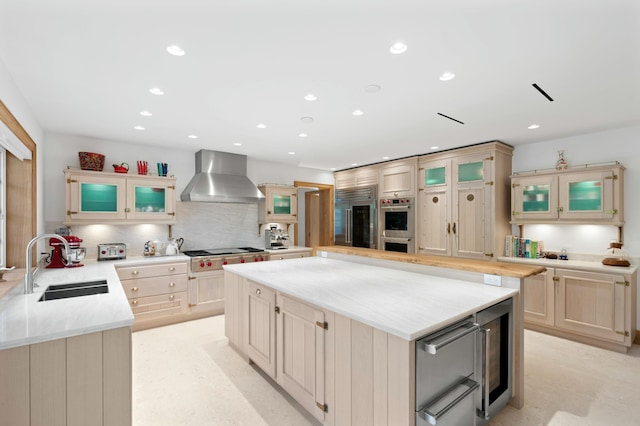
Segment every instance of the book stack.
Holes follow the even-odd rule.
[[[542,253],[544,249],[543,241],[533,240],[512,235],[507,235],[505,241],[505,257],[517,257],[535,259],[542,257]]]

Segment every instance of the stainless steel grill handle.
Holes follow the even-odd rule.
[[[434,340],[423,342],[419,348],[430,354],[437,355],[437,351],[443,348],[461,338],[469,334],[477,332],[481,330],[480,324],[466,322],[450,332],[437,337]]]
[[[482,365],[482,375],[481,380],[483,391],[481,407],[476,414],[486,420],[489,420],[490,389],[490,343],[491,329],[486,329],[482,328],[481,332],[484,336],[483,342]]]

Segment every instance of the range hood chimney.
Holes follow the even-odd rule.
[[[247,157],[242,155],[202,149],[196,153],[196,173],[184,190],[181,195],[181,201],[230,203],[256,203],[265,197],[250,180],[246,175],[247,167]]]

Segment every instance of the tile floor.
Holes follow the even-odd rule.
[[[302,426],[319,424],[296,403],[228,346],[224,333],[224,315],[133,333],[133,426],[269,425],[286,426]],[[489,423],[493,426],[543,426],[640,425],[640,346],[636,345],[626,355],[608,351],[530,331],[525,331],[525,405],[521,411],[507,407]]]

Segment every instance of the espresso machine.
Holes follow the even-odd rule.
[[[64,244],[59,240],[51,238],[49,240],[49,244],[53,249],[48,264],[45,268],[61,268],[80,267],[85,265],[79,263],[85,258],[85,248],[80,246],[83,240],[78,237],[69,235],[61,235],[67,242],[69,246],[69,251],[66,255],[64,248]]]
[[[287,249],[289,246],[289,236],[276,226],[271,225],[269,229],[265,230],[265,248],[273,250],[274,249]]]

